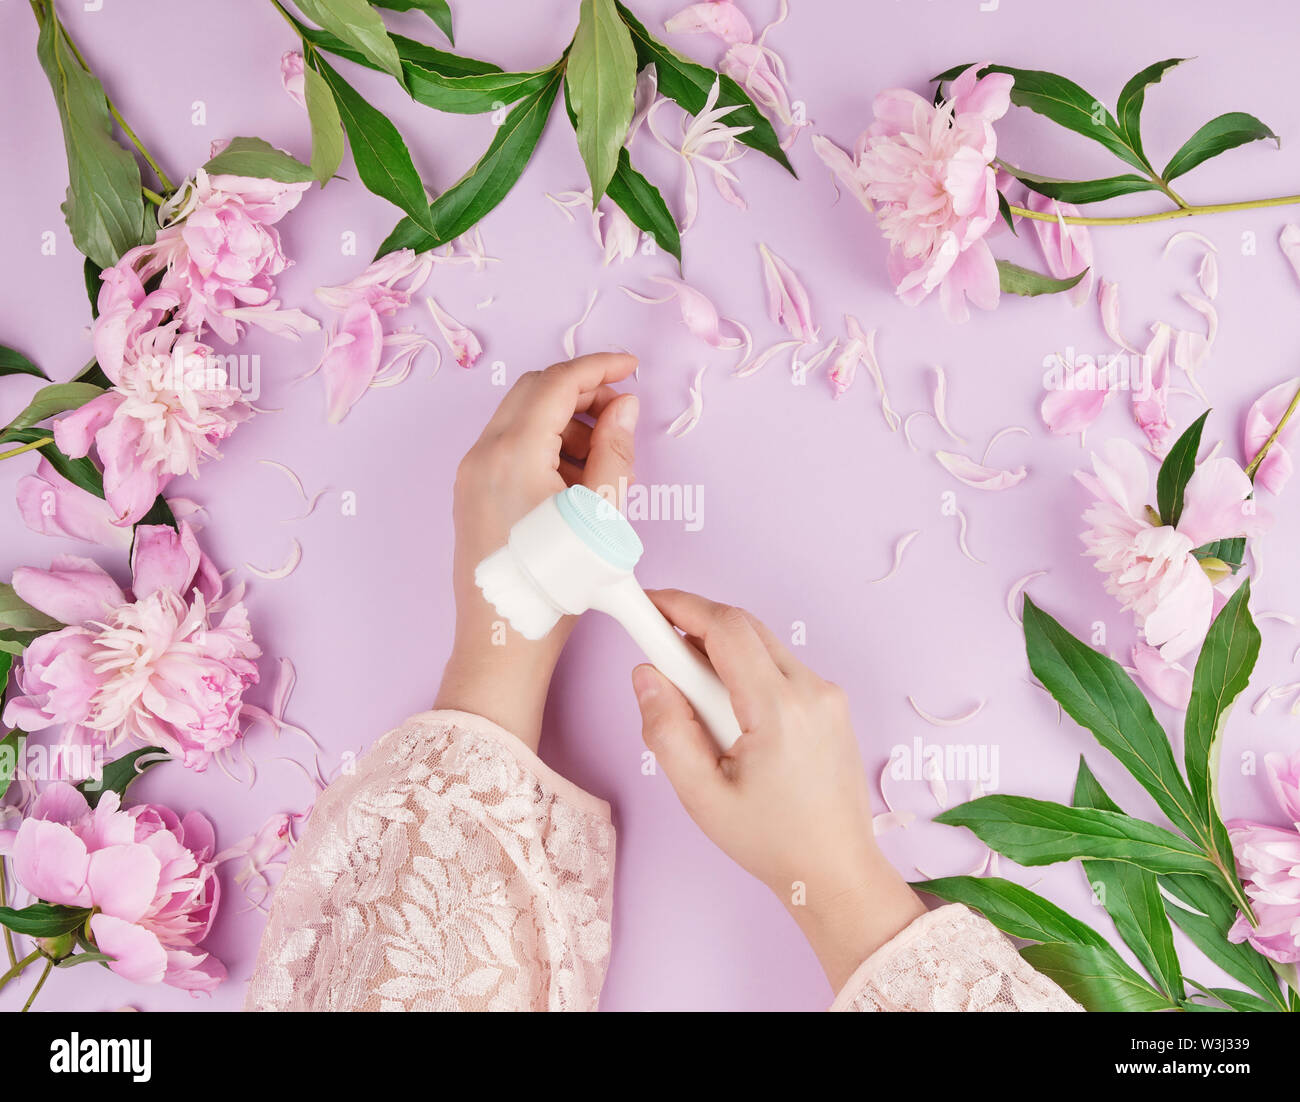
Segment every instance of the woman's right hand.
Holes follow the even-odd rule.
[[[637,666],[632,679],[643,718],[643,738],[696,824],[730,857],[776,892],[807,937],[837,992],[861,962],[926,910],[919,899],[881,854],[874,837],[868,787],[844,692],[797,661],[766,626],[744,611],[678,590],[650,591],[654,604],[707,656],[728,691],[743,737],[721,755],[681,692],[651,665]]]

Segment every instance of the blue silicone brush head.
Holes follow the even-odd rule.
[[[581,485],[575,485],[556,495],[555,502],[558,510],[575,533],[599,556],[617,569],[630,571],[636,566],[644,551],[643,545],[629,522],[613,504],[597,493]]]

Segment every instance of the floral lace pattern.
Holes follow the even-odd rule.
[[[558,776],[509,733],[480,717],[445,711],[420,714],[382,737],[357,766],[323,793],[277,890],[246,1000],[248,1010],[595,1010],[609,956],[614,834],[607,805]]]
[[[1035,971],[1018,953],[1014,945],[989,922],[960,904],[950,904],[920,917],[864,962],[842,990],[831,1010],[886,1011],[1079,1011],[1083,1010],[1048,978]]]

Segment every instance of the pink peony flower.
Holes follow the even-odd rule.
[[[876,121],[857,141],[852,165],[861,186],[852,189],[871,206],[890,245],[889,270],[900,298],[914,305],[938,288],[946,315],[955,322],[968,319],[967,299],[984,310],[996,307],[1001,293],[996,263],[984,239],[999,217],[994,159],[998,145],[992,124],[1008,111],[1012,77],[994,73],[977,80],[978,66],[971,66],[952,83],[949,100],[938,106],[908,90],[897,89],[878,94],[873,107]],[[833,166],[842,177],[846,166],[833,157]],[[819,153],[827,160],[829,143],[821,143]]]
[[[1232,459],[1219,458],[1200,464],[1186,486],[1183,512],[1176,528],[1154,522],[1148,502],[1150,483],[1147,458],[1127,440],[1109,440],[1101,456],[1093,455],[1094,473],[1076,472],[1076,476],[1098,499],[1083,514],[1089,527],[1082,535],[1086,551],[1105,576],[1105,588],[1127,610],[1132,609],[1147,644],[1156,649],[1166,665],[1175,662],[1201,644],[1213,616],[1215,585],[1191,551],[1209,542],[1240,536],[1254,537],[1266,528],[1266,519],[1253,510],[1251,481]]]
[[[89,923],[97,950],[115,958],[109,968],[123,977],[141,983],[163,983],[186,990],[211,992],[226,976],[225,966],[199,946],[210,930],[218,908],[219,888],[213,859],[215,837],[211,823],[197,811],[181,818],[164,806],[145,804],[122,810],[117,793],[106,790],[93,810],[73,786],[57,781],[41,792],[11,843],[15,875],[27,892],[48,903],[96,910]]]
[[[1243,451],[1248,459],[1253,459],[1270,437],[1281,420],[1300,386],[1300,379],[1293,378],[1270,389],[1253,403],[1248,411],[1243,433]],[[1273,494],[1280,494],[1293,473],[1293,460],[1291,450],[1295,445],[1300,426],[1300,418],[1293,417],[1283,429],[1256,471],[1255,481]]]
[[[1266,754],[1265,767],[1270,786],[1290,827],[1282,828],[1247,820],[1233,820],[1226,824],[1231,838],[1239,872],[1259,925],[1252,927],[1244,914],[1240,915],[1228,934],[1229,940],[1237,943],[1248,941],[1260,953],[1279,963],[1300,964],[1300,752],[1288,758],[1280,754]]]
[[[134,583],[130,597],[95,562],[74,556],[57,556],[49,570],[21,567],[13,575],[13,588],[21,598],[68,627],[40,636],[27,648],[16,680],[20,693],[10,700],[3,714],[6,724],[33,732],[57,724],[66,725],[65,738],[108,749],[125,740],[161,747],[186,766],[202,772],[216,753],[239,739],[243,691],[259,679],[254,660],[262,653],[252,639],[246,609],[234,593],[223,595],[221,579],[184,522],[178,532],[164,525],[137,528],[132,564]]]
[[[86,456],[94,445],[103,468],[105,495],[117,525],[131,525],[142,517],[175,475],[197,475],[199,463],[221,456],[218,447],[252,411],[211,349],[178,330],[178,322],[139,329],[137,320],[129,320],[120,332],[124,339],[119,352],[115,336],[104,335],[105,346],[112,340],[114,352],[100,362],[114,386],[54,423],[54,436],[60,448],[72,457]],[[132,314],[133,319],[155,312],[145,296]]]

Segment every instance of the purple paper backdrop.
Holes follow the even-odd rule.
[[[254,335],[239,350],[261,355],[264,407],[283,407],[239,429],[221,462],[172,487],[207,506],[206,547],[222,567],[280,564],[297,537],[303,564],[285,581],[249,580],[253,626],[268,657],[291,656],[300,676],[288,715],[324,744],[324,772],[432,700],[450,640],[450,487],[455,464],[501,396],[488,365],[501,360],[510,378],[561,357],[561,334],[600,288],[578,350],[628,348],[640,354],[639,476],[703,489],[704,526],[690,533],[680,520],[643,522],[645,583],[675,585],[745,605],[782,632],[806,624],[805,662],[849,689],[865,760],[877,777],[895,744],[973,744],[997,755],[1000,790],[1067,801],[1081,750],[1122,804],[1150,809],[1131,781],[1029,681],[1021,637],[1003,606],[1010,583],[1032,570],[1051,571],[1030,586],[1034,598],[1081,635],[1103,622],[1114,654],[1126,657],[1132,629],[1078,552],[1084,493],[1070,475],[1088,456],[1075,440],[1047,436],[1038,417],[1043,357],[1057,351],[1110,352],[1094,303],[1014,299],[960,327],[944,322],[937,300],[912,310],[895,301],[883,270],[884,247],[866,212],[835,189],[804,133],[791,151],[799,181],[752,152],[736,166],[748,213],[724,204],[704,177],[700,220],[685,239],[685,276],[768,345],[781,336],[764,310],[757,245],[765,241],[805,278],[826,336],[838,333],[846,310],[879,330],[878,352],[897,410],[929,409],[934,364],[949,371],[951,420],[976,457],[999,428],[1029,427],[997,443],[995,462],[1030,467],[1029,479],[1007,494],[982,494],[954,482],[931,456],[944,442],[931,421],[915,423],[918,452],[885,426],[869,377],[835,403],[821,374],[795,389],[784,361],[745,381],[728,377],[737,360],[688,337],[671,306],[641,306],[617,290],[675,270],[664,254],[603,268],[583,217],[570,226],[545,195],[585,183],[573,139],[559,110],[518,188],[482,226],[492,266],[438,270],[426,290],[482,335],[486,356],[472,372],[423,360],[404,385],[369,393],[339,427],[325,425],[320,379],[293,382],[319,358],[319,334],[296,345]],[[1066,3],[1005,0],[989,13],[976,1],[796,3],[789,21],[770,35],[818,132],[848,146],[867,122],[874,93],[982,58],[1063,72],[1110,100],[1130,74],[1159,57],[1197,57],[1148,93],[1147,146],[1160,160],[1206,119],[1229,109],[1255,112],[1287,140],[1232,152],[1187,177],[1183,193],[1198,202],[1296,192],[1300,107],[1287,80],[1300,42],[1291,2],[1253,3],[1252,18],[1227,18],[1220,0]],[[548,762],[612,804],[619,835],[612,959],[602,1004],[607,1009],[818,1009],[831,997],[815,959],[776,901],[696,832],[663,776],[642,776],[639,721],[628,678],[637,655],[615,625],[590,617],[578,627],[555,679],[542,751]],[[205,160],[212,139],[253,133],[306,157],[307,117],[280,89],[278,58],[296,42],[269,3],[105,0],[99,12],[62,0],[64,18],[125,115],[177,179]],[[1194,287],[1197,247],[1160,254],[1173,230],[1193,226],[1219,245],[1221,331],[1203,380],[1216,406],[1208,432],[1236,456],[1243,410],[1261,390],[1293,374],[1300,287],[1276,246],[1279,229],[1296,211],[1267,210],[1094,234],[1097,272],[1122,284],[1124,330],[1136,341],[1154,319],[1197,330],[1201,321],[1176,296]],[[0,14],[5,103],[0,131],[4,256],[0,342],[23,348],[60,380],[89,358],[81,264],[59,214],[67,176],[56,111],[34,54],[35,26],[26,5],[11,1]],[[352,277],[391,227],[398,213],[348,178],[309,194],[280,227],[295,267],[280,280],[285,304],[316,312],[312,288]],[[312,788],[286,755],[310,761],[307,745],[258,731],[247,747],[260,766],[255,786],[165,766],[132,792],[212,815],[224,846],[254,831],[270,813],[304,806]],[[98,970],[56,971],[39,1002],[46,1008],[237,1009],[263,922],[226,877],[226,909],[210,942],[232,977],[211,999],[135,986]],[[574,0],[454,0],[459,50],[517,69],[556,57],[577,20]],[[453,183],[489,140],[488,118],[445,116],[406,102],[391,82],[343,63],[348,77],[399,121],[431,186]],[[889,784],[894,805],[920,817],[882,842],[907,875],[969,872],[982,853],[972,836],[927,822],[937,808],[924,781]],[[1117,172],[1100,148],[1015,109],[998,131],[1012,159],[1057,176]],[[1278,705],[1258,718],[1240,706],[1227,729],[1223,781],[1228,814],[1268,810],[1262,778],[1239,775],[1240,754],[1295,745],[1295,721]],[[1291,571],[1300,525],[1281,505],[1255,609],[1297,610],[1300,585]],[[26,531],[12,506],[14,482],[35,464],[27,457],[0,465],[6,536],[0,573],[74,548]],[[1003,870],[1109,931],[1076,866],[1026,870]],[[1298,629],[1271,619],[1251,700],[1267,685],[1291,679]],[[635,159],[680,211],[681,166],[643,134]],[[682,440],[663,434],[704,363],[705,414]],[[906,697],[943,716],[988,700],[977,719],[953,730],[928,726],[909,709]],[[258,460],[286,462],[324,499],[307,520],[288,481]],[[1138,437],[1121,395],[1089,435]],[[977,566],[958,552],[958,520],[941,509],[949,490],[966,513]],[[900,534],[920,530],[897,576],[878,586]],[[653,30],[681,3],[635,0],[633,6]],[[672,38],[682,52],[716,63],[716,39]],[[20,408],[33,386],[6,379],[0,416]],[[995,252],[1034,263],[1032,243],[1002,235]],[[419,16],[393,16],[392,26],[432,40],[437,33]],[[1179,396],[1172,407],[1180,427],[1199,414],[1202,402]],[[776,11],[773,0],[741,0],[757,27]],[[434,332],[415,307],[396,321]],[[357,516],[340,511],[344,491],[356,494]],[[344,233],[356,234],[358,256],[342,254]],[[41,253],[45,230],[57,239],[56,256]],[[951,782],[953,802],[967,798],[967,782]]]

